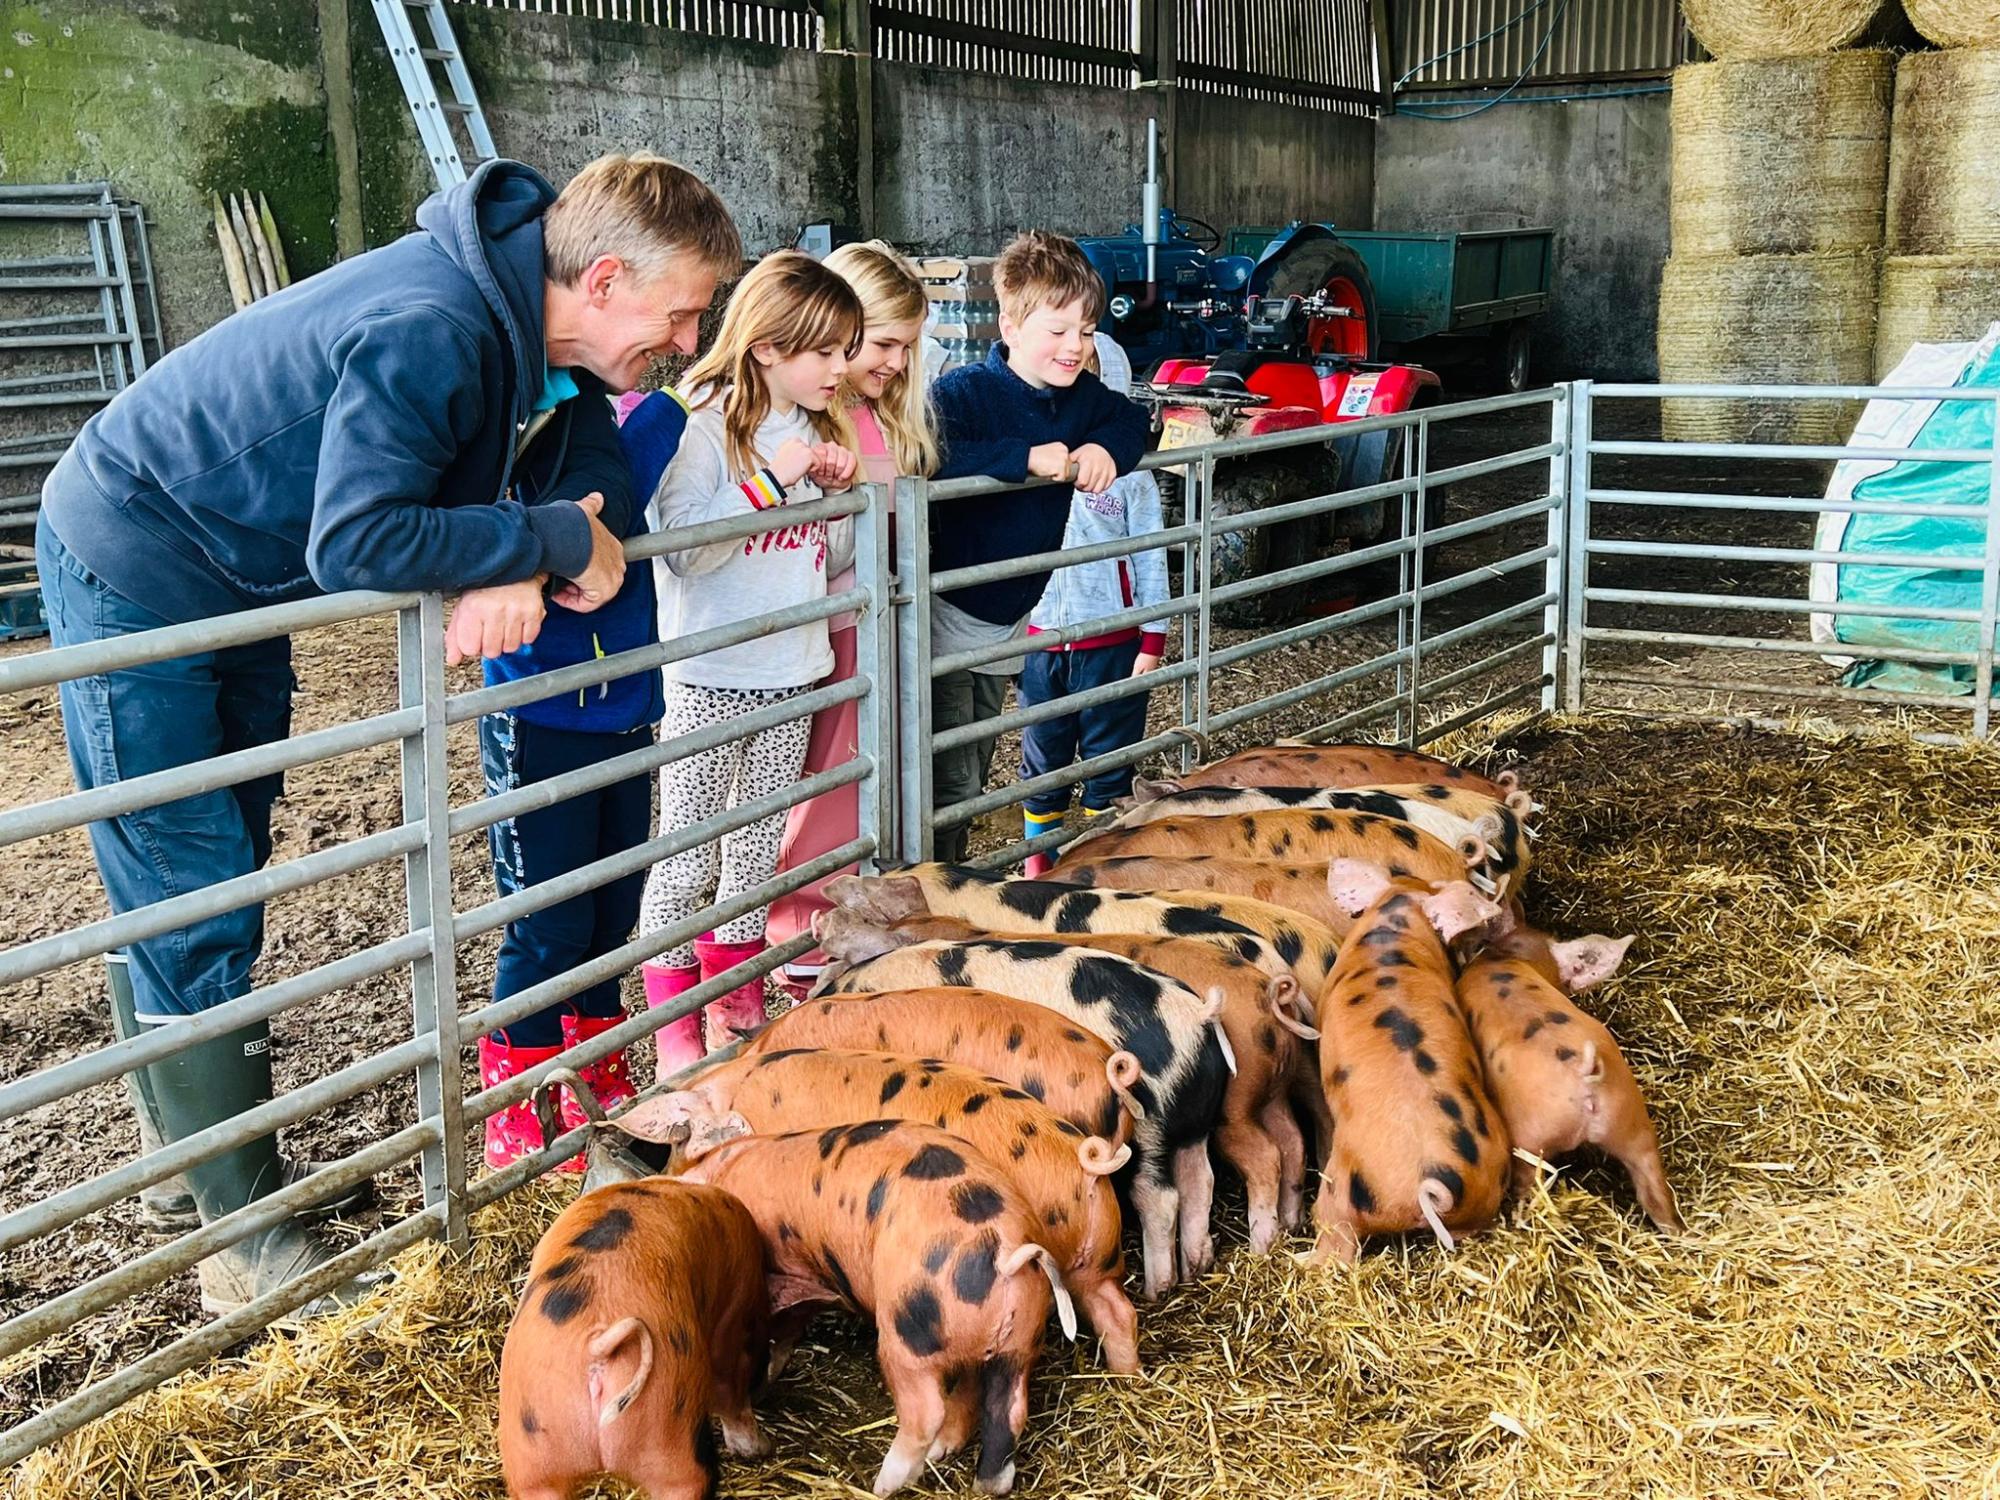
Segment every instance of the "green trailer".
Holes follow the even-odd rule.
[[[1529,369],[1529,321],[1549,308],[1554,258],[1554,231],[1546,228],[1434,233],[1338,231],[1366,263],[1376,298],[1383,357],[1438,365],[1480,359],[1504,389],[1519,390],[1527,386]]]
[[[1366,264],[1375,299],[1381,358],[1437,366],[1482,362],[1495,383],[1511,391],[1526,387],[1529,371],[1529,320],[1548,309],[1554,262],[1554,230],[1542,228],[1432,233],[1370,232],[1333,228]],[[1246,226],[1232,231],[1227,243],[1229,253],[1259,257],[1280,229]]]

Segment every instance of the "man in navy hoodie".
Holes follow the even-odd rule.
[[[545,595],[586,614],[613,600],[625,578],[621,541],[637,502],[604,395],[632,387],[656,354],[689,350],[719,275],[740,263],[740,242],[721,201],[688,171],[658,157],[603,157],[557,193],[519,162],[493,161],[420,207],[416,232],[245,309],[169,355],[88,422],[44,486],[36,549],[52,639],[60,647],[347,589],[463,590],[446,632],[449,656],[498,655],[535,639]],[[288,640],[207,649],[178,660],[63,684],[60,700],[75,778],[86,789],[287,737],[293,684]],[[114,911],[129,910],[254,871],[270,856],[270,812],[282,780],[276,774],[90,825],[93,851]],[[137,1025],[168,1023],[246,994],[262,939],[262,908],[252,906],[133,944],[125,957]],[[176,1142],[272,1097],[268,1026],[258,1022],[197,1045],[143,1071],[157,1137]],[[203,1305],[218,1312],[242,1304],[325,1261],[332,1252],[295,1221],[282,1221],[201,1263]],[[204,1224],[282,1186],[288,1169],[268,1136],[187,1172],[187,1187]]]

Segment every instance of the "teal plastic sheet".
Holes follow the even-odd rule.
[[[1944,516],[1853,515],[1845,527],[1840,550],[1964,557],[1967,569],[1917,569],[1842,564],[1838,569],[1837,597],[1840,601],[1976,610],[1980,605],[1990,478],[1988,465],[1926,461],[1918,456],[1924,450],[1987,450],[1994,442],[1994,403],[1987,401],[1941,401],[1909,444],[1912,457],[1855,485],[1856,500],[1958,507],[1963,513]],[[1977,648],[1977,626],[1969,622],[1893,619],[1858,614],[1835,616],[1834,639],[1857,648],[1844,682],[1893,690],[1968,695],[1974,691],[1974,668],[1866,660],[1868,645],[1972,652]],[[1972,362],[1955,385],[2000,387],[2000,348]]]

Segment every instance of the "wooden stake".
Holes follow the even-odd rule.
[[[219,194],[212,192],[211,199],[215,226],[234,307],[238,310],[248,307],[253,299],[249,278],[241,247],[236,238]]]

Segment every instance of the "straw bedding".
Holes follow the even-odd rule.
[[[1876,339],[1875,369],[1878,378],[1893,370],[1914,343],[1962,341],[1979,338],[2000,315],[2000,252],[1981,256],[1890,257],[1883,264]]]
[[[1958,255],[2000,251],[2000,47],[1910,54],[1897,67],[1887,200],[1888,250],[1898,255]]]
[[[1330,1272],[1232,1253],[1211,1278],[1143,1315],[1144,1377],[1111,1378],[1068,1348],[1045,1359],[1022,1459],[1022,1493],[1056,1496],[1552,1496],[1980,1495],[2000,1479],[2000,901],[2000,756],[1887,741],[1849,742],[1608,718],[1527,726],[1512,745],[1548,811],[1533,902],[1540,921],[1565,931],[1639,932],[1631,969],[1588,1001],[1621,1039],[1651,1103],[1691,1235],[1670,1241],[1645,1228],[1621,1181],[1601,1167],[1574,1168],[1451,1257],[1413,1238]],[[492,1431],[496,1362],[514,1287],[562,1192],[544,1188],[484,1214],[469,1265],[413,1250],[375,1328],[359,1312],[139,1401],[34,1461],[18,1476],[22,1498],[256,1494],[490,1500],[500,1494]],[[889,1436],[889,1407],[862,1340],[849,1326],[828,1322],[763,1404],[779,1455],[765,1465],[724,1464],[727,1496],[860,1495]],[[929,1485],[965,1493],[970,1469],[961,1463]]]
[[[1924,37],[1942,47],[1978,47],[2000,45],[2000,9],[1990,0],[1903,0],[1903,6],[1911,22]]]
[[[1894,0],[1684,0],[1683,6],[1690,28],[1712,55],[1720,59],[1735,60],[1795,56],[1832,51],[1886,31],[1900,19]],[[1980,0],[1960,0],[1966,4],[1977,4]]]
[[[1878,247],[1881,243],[1894,56],[1886,51],[1854,51],[1831,55],[1683,66],[1673,73],[1670,231],[1673,250],[1678,255],[1779,254]]]
[[[1878,257],[1867,251],[1805,255],[1671,256],[1663,269],[1657,342],[1662,382],[1838,384],[1866,384],[1872,369]],[[1682,399],[1662,402],[1662,429],[1670,441],[1844,442],[1859,407],[1841,401],[1707,401]]]

